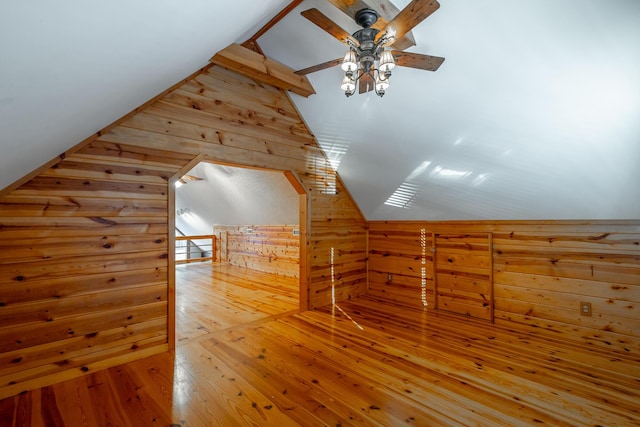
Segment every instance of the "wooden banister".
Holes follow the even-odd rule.
[[[182,236],[175,236],[175,242],[183,241],[187,241],[186,252],[178,251],[181,249],[176,244],[176,264],[181,264],[193,262],[198,262],[209,261],[216,262],[216,235],[186,235]],[[210,246],[211,256],[205,257],[202,256],[198,257],[191,257],[191,248],[193,244],[198,248],[201,255],[205,252],[201,248]],[[210,245],[206,244],[196,245],[192,242],[195,240],[212,240]],[[178,259],[178,255],[186,255],[186,259]]]

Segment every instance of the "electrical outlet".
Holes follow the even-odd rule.
[[[293,235],[295,236],[299,236],[300,232],[299,229],[293,229]]]
[[[587,302],[580,302],[580,311],[581,315],[586,316],[591,316],[592,314],[592,312],[591,303]]]
[[[253,233],[253,229],[249,228],[247,228],[246,231],[247,234],[251,234]]]
[[[392,282],[392,275],[393,274],[389,273],[387,275],[387,282]]]

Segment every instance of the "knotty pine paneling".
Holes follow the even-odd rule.
[[[294,235],[294,230],[299,231],[299,225],[236,225],[222,226],[218,225],[213,227],[213,232],[221,243],[217,248],[217,258],[232,265],[258,271],[292,277],[299,278],[300,268],[300,235]]]
[[[366,281],[362,283],[362,279],[366,277],[366,243],[366,230],[357,219],[343,220],[335,220],[331,218],[324,221],[312,220],[313,234],[308,242],[310,263],[311,264],[309,296],[314,303],[314,308],[337,302],[351,299],[366,293]]]
[[[388,222],[370,222],[368,237],[369,254],[368,271],[369,283],[368,294],[414,308],[435,308],[434,266],[433,257],[433,234],[425,228],[423,224],[415,223],[411,224]]]
[[[419,272],[421,255],[420,230],[424,229],[426,235],[490,235],[492,240],[492,256],[468,259],[484,269],[490,261],[495,322],[508,325],[514,323],[557,332],[559,338],[585,341],[589,344],[627,352],[640,350],[640,220],[629,221],[457,221],[453,222],[379,221],[369,222],[369,295],[413,307],[419,307],[424,296]],[[433,307],[433,261],[427,249],[426,263],[427,307]],[[591,304],[592,316],[581,315],[579,306],[582,302]],[[437,258],[436,266],[448,262],[446,258]],[[477,290],[477,283],[470,282],[465,284]],[[387,281],[388,273],[392,273],[392,282]],[[468,249],[478,244],[470,241]]]
[[[486,233],[473,234],[469,233],[459,233],[455,234],[437,233],[435,237],[435,268],[436,274],[435,287],[437,308],[487,320],[493,320],[493,288],[491,278],[492,273],[491,256],[491,235]]]
[[[279,90],[211,65],[73,148],[20,182],[0,191],[0,398],[172,348],[170,324],[173,267],[168,249],[172,236],[169,180],[197,157],[236,165],[294,172],[307,193],[305,237],[304,277],[299,278],[308,289],[302,298],[312,309],[330,302],[333,294],[339,301],[366,293],[366,239],[364,218],[334,171],[326,167],[328,161],[287,95]],[[272,259],[272,264],[284,268],[286,263]],[[328,254],[334,249],[333,269]]]

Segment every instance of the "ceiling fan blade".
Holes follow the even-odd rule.
[[[298,70],[293,73],[300,75],[304,75],[308,74],[325,69],[341,64],[344,58],[338,58],[336,59],[319,64],[299,70]]]
[[[343,43],[348,45],[347,40],[352,40],[357,46],[358,42],[351,35],[317,9],[313,8],[301,12],[301,15]]]
[[[415,40],[412,35],[411,33],[406,33],[403,37],[399,38],[395,38],[394,41],[391,46],[396,49],[403,50],[416,45]]]
[[[359,92],[360,94],[365,93],[374,89],[375,85],[375,81],[372,75],[368,73],[362,75],[359,80]]]
[[[385,29],[385,31],[391,30],[396,32],[395,38],[397,39],[401,38],[412,29],[438,9],[441,5],[435,0],[412,0],[398,15],[390,21]],[[377,37],[379,39],[384,32],[382,30]]]
[[[337,8],[353,19],[355,18],[355,15],[359,10],[367,8],[372,8],[368,3],[363,0],[327,0]]]
[[[353,19],[358,11],[366,8],[370,8],[376,11],[379,15],[377,22],[371,27],[382,31],[387,26],[388,22],[401,11],[388,0],[327,0],[337,8]],[[403,50],[415,45],[415,40],[410,32],[404,36],[395,40],[393,46],[399,50]]]
[[[401,51],[393,50],[392,52],[396,65],[431,71],[436,71],[440,66],[444,62],[445,58]]]

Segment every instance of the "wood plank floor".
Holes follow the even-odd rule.
[[[210,285],[210,301],[183,287],[178,294],[180,341],[175,352],[166,353],[0,401],[0,426],[233,426],[237,425],[276,426],[418,425],[422,426],[477,425],[591,425],[614,426],[640,425],[640,357],[636,354],[619,354],[564,342],[544,332],[513,330],[450,314],[406,309],[366,297],[311,312],[283,311],[268,307],[281,304],[248,304],[246,300],[258,291],[221,290],[218,295]],[[288,298],[273,289],[270,275],[264,277],[266,295],[278,295],[277,300]],[[229,269],[218,278],[244,278],[237,270]],[[234,309],[245,323],[234,323]],[[188,275],[197,273],[189,267]]]
[[[265,274],[224,264],[200,263],[176,266],[176,337],[178,346],[231,327],[261,320],[272,316],[299,310],[299,286],[297,278]]]

